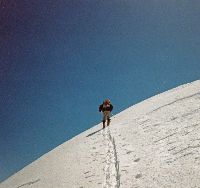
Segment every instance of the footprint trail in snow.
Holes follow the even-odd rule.
[[[104,138],[104,144],[106,148],[106,159],[105,159],[106,164],[104,169],[105,173],[105,181],[103,187],[104,188],[119,188],[120,186],[120,182],[119,165],[119,160],[118,162],[116,147],[114,137],[112,137],[109,127],[106,127],[102,132],[102,134]]]

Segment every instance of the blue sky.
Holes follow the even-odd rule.
[[[200,75],[200,58],[199,54],[200,44],[200,2],[196,0],[167,1],[151,0],[119,0],[101,1],[93,0],[77,1],[61,0],[56,1],[22,0],[13,2],[1,1],[0,6],[0,153],[0,181],[6,178],[53,148],[101,121],[101,116],[98,111],[98,107],[104,98],[110,98],[114,106],[114,114],[115,114],[138,102],[179,85],[199,79]]]

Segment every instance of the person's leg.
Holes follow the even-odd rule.
[[[103,119],[102,123],[103,121],[103,130],[105,127],[105,121]]]
[[[105,128],[106,116],[106,114],[107,113],[103,112],[103,121],[102,119],[103,125],[103,130]]]
[[[107,122],[107,126],[111,125],[110,124],[111,119],[108,117]]]
[[[106,118],[107,120],[107,126],[111,125],[110,124],[111,119],[110,118],[110,112],[108,110]]]

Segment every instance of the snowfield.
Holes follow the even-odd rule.
[[[0,188],[120,188],[200,188],[200,80],[183,85],[163,93],[155,96],[129,108],[122,112],[112,117],[111,125],[102,130],[102,124],[99,124],[57,147],[0,184]]]

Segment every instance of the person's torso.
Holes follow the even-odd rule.
[[[109,104],[103,104],[102,111],[111,111],[111,105]]]

